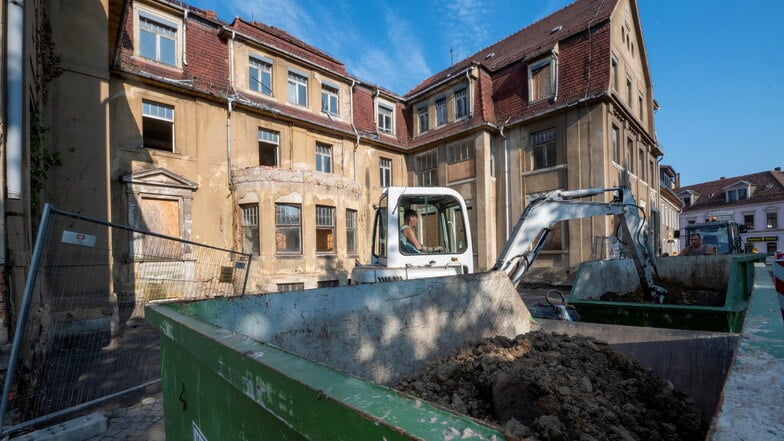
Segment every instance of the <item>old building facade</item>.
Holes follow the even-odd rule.
[[[679,220],[682,225],[706,222],[712,220],[731,220],[746,227],[746,231],[741,233],[743,249],[748,253],[764,253],[772,256],[776,251],[784,248],[784,223],[781,219],[784,215],[784,174],[779,166],[771,170],[734,177],[721,177],[720,179],[677,188],[677,195],[683,201],[684,207]],[[680,246],[686,246],[684,237]]]
[[[63,73],[51,82],[45,116],[51,130],[47,147],[62,156],[62,165],[52,169],[44,197],[59,208],[223,248],[242,249],[255,255],[248,292],[263,292],[346,284],[355,260],[368,262],[373,206],[383,188],[390,185],[448,186],[460,192],[469,203],[477,269],[490,268],[528,200],[550,190],[617,186],[624,171],[630,171],[629,184],[648,220],[660,223],[658,158],[663,154],[655,136],[653,91],[636,1],[578,1],[426,79],[403,96],[350,75],[342,62],[276,28],[240,18],[226,24],[213,13],[171,0],[105,0],[79,4],[45,1]],[[613,236],[616,227],[611,217],[570,221],[558,228],[535,265],[545,272],[567,274],[591,256],[595,238]]]

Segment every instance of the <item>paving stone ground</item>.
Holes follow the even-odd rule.
[[[144,398],[139,402],[129,407],[121,407],[104,412],[107,419],[108,428],[106,432],[88,439],[87,441],[110,441],[127,440],[150,441],[165,441],[162,394],[159,392]]]

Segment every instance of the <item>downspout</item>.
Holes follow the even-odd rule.
[[[357,153],[360,140],[360,136],[354,122],[353,101],[353,93],[356,82],[353,78],[349,93],[350,95],[350,115],[351,125],[356,137],[356,140],[354,144],[353,155],[353,178],[355,182],[357,178]]]
[[[508,157],[508,141],[504,133],[505,125],[510,121],[509,117],[505,122],[500,125],[499,129],[500,135],[503,139],[504,147],[504,190],[505,198],[504,205],[505,235],[505,240],[509,241],[510,234],[510,191]]]
[[[553,49],[554,50],[550,50],[554,60],[554,65],[555,71],[553,77],[553,87],[554,91],[553,102],[557,102],[558,96],[558,68],[559,70],[558,56],[557,52]]]
[[[474,106],[473,101],[473,91],[471,73],[470,75],[471,70],[466,70],[466,75],[468,82],[468,116],[473,118],[473,110]]]
[[[232,148],[231,135],[231,120],[233,97],[227,97],[227,120],[226,124],[227,132],[227,185],[230,191],[233,191],[232,172],[232,157],[231,152]],[[236,94],[234,75],[234,49],[233,44],[235,37],[234,31],[232,31],[232,35],[229,42],[230,60],[230,77],[229,79],[231,88],[235,96]]]
[[[24,0],[7,0],[7,14],[8,26],[5,35],[7,42],[7,77],[6,88],[7,92],[6,123],[6,198],[11,199],[21,199],[23,190],[23,149],[24,91],[23,81],[24,75]]]
[[[186,45],[187,37],[187,22],[189,13],[189,9],[184,9],[183,23],[182,42],[182,61],[183,65],[188,66],[186,55],[187,51],[187,43]]]

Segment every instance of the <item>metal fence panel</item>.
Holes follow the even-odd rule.
[[[164,236],[57,210],[48,206],[37,242],[38,262],[33,262],[25,294],[30,305],[26,315],[21,313],[11,357],[15,366],[9,366],[3,404],[2,433],[7,434],[68,413],[79,410],[156,382],[160,377],[158,331],[144,321],[144,306],[150,302],[183,300],[244,295],[251,255]]]

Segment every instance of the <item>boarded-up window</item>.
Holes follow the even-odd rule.
[[[547,98],[553,95],[554,84],[552,70],[553,72],[553,65],[552,60],[548,59],[529,66],[529,75],[530,101],[533,101]]]
[[[335,211],[334,207],[322,206],[316,206],[316,238],[317,246],[316,251],[323,253],[331,253],[335,252]]]
[[[155,233],[176,238],[180,238],[180,206],[178,200],[141,197],[142,228]],[[148,235],[144,235],[143,258],[147,259],[164,258],[162,259],[181,258],[181,246],[179,241]]]

